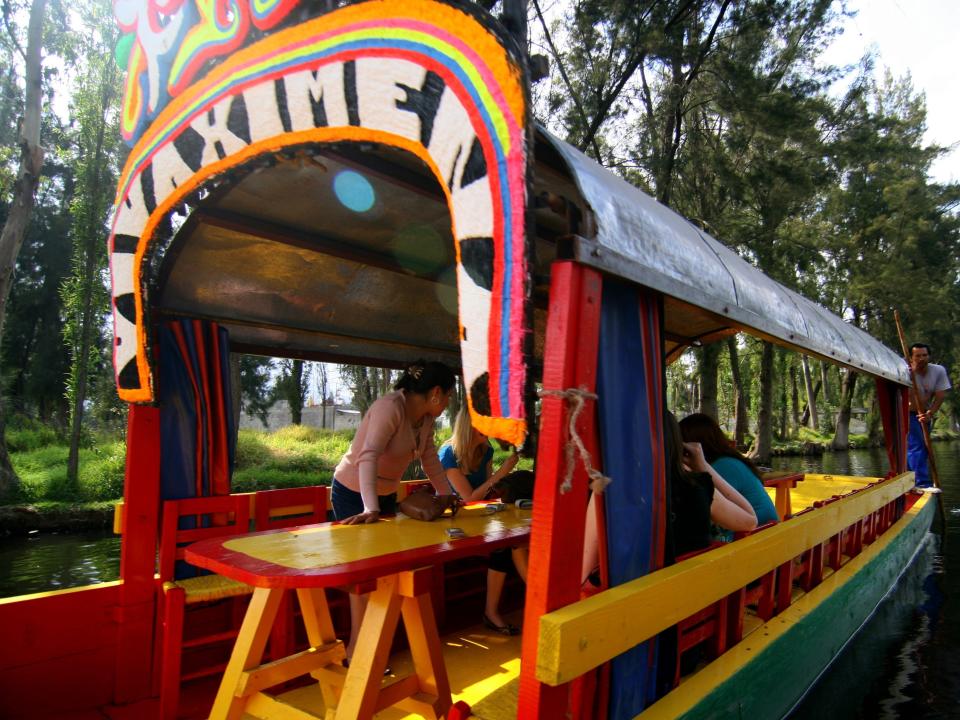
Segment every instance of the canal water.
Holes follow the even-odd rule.
[[[82,586],[117,579],[119,575],[120,538],[106,530],[88,533],[34,533],[24,536],[13,536],[0,539],[0,598],[24,594]]]
[[[873,616],[790,715],[790,720],[819,720],[837,718],[848,720],[939,720],[960,717],[960,664],[956,660],[960,646],[960,459],[960,442],[934,444],[942,487],[946,521],[945,533],[935,516],[933,530],[910,567]],[[821,458],[778,458],[780,466],[838,474],[864,475],[881,474],[888,465],[884,450],[826,454]]]
[[[960,442],[936,444],[947,519],[945,541],[941,546],[939,520],[934,520],[934,530],[901,580],[859,634],[853,639],[790,716],[791,720],[822,720],[826,718],[861,720],[960,718],[960,663],[955,660],[960,649],[960,604],[956,599],[960,593]],[[0,541],[0,597],[79,586],[118,578],[119,570],[119,539],[111,534],[96,533],[87,535],[36,534],[22,538],[7,538]],[[776,467],[837,474],[883,475],[888,462],[882,449],[829,454],[813,458],[777,457]]]

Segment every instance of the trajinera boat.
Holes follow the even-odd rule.
[[[129,406],[120,581],[0,600],[0,714],[7,718],[206,716],[230,650],[236,646],[213,717],[344,717],[347,711],[490,718],[626,717],[779,718],[787,714],[907,568],[930,526],[934,502],[916,493],[905,463],[908,371],[902,358],[860,330],[770,279],[709,236],[531,121],[524,3],[504,0],[495,18],[480,4],[439,0],[154,2],[119,0],[113,6],[129,47],[121,125],[131,150],[119,181],[109,241],[117,392]],[[209,574],[192,586],[173,568],[177,542],[214,536],[233,520],[239,533],[264,529],[267,495],[229,493],[235,443],[229,352],[401,368],[418,356],[461,368],[472,419],[485,434],[537,450],[532,516],[513,509],[476,537],[433,544],[427,572],[411,568],[416,551],[382,548],[383,567],[343,576],[353,591],[388,588],[384,627],[407,623],[413,675],[369,682],[391,640],[376,645],[365,668],[342,668],[343,645],[331,635],[325,590],[298,589],[299,612],[282,592],[298,558],[273,558],[243,583]],[[717,340],[741,331],[874,377],[890,462],[886,477],[790,476],[773,479],[784,521],[667,567],[665,558],[664,369],[684,348]],[[523,598],[523,639],[486,633],[475,625],[481,577],[466,560],[504,542],[529,535],[531,561]],[[582,598],[580,570],[589,484],[601,476],[610,480],[603,494],[601,589]],[[261,535],[283,546],[320,535],[312,528]],[[293,502],[324,520],[323,488]],[[250,611],[267,625],[237,627],[251,592]],[[271,662],[260,665],[267,632],[278,638]],[[179,513],[201,517],[199,527],[178,526]],[[665,693],[656,677],[683,676]],[[187,558],[215,557],[215,551],[187,550]],[[237,568],[250,559],[230,544]]]

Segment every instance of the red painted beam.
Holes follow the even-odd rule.
[[[155,606],[155,575],[160,502],[160,413],[157,407],[130,404],[128,417],[121,566],[122,587],[116,613],[119,633],[117,643],[115,685],[115,702],[126,703],[151,696],[151,671]]]
[[[551,719],[563,717],[567,714],[569,685],[552,687],[539,682],[535,676],[540,616],[577,601],[579,595],[588,481],[582,462],[577,458],[571,489],[563,491],[561,486],[567,474],[566,448],[571,404],[558,397],[547,394],[542,398],[530,549],[531,561],[528,574],[518,708],[518,717]],[[559,391],[574,388],[595,392],[601,302],[602,280],[598,272],[572,262],[562,261],[552,265],[549,309],[546,332],[543,383],[544,391]],[[600,468],[594,401],[588,400],[578,418],[577,431],[591,455],[594,467]]]

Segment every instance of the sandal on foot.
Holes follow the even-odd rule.
[[[507,636],[514,636],[520,634],[520,629],[513,625],[508,623],[504,625],[496,625],[485,613],[482,620],[485,627],[498,633]]]

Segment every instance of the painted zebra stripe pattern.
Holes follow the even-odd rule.
[[[165,239],[164,216],[213,177],[265,153],[304,142],[371,141],[397,146],[416,154],[431,168],[447,192],[457,249],[463,367],[476,426],[488,434],[520,444],[525,436],[523,343],[527,275],[524,230],[527,152],[525,135],[527,108],[522,73],[491,32],[465,12],[431,0],[353,5],[274,34],[238,52],[166,106],[133,149],[119,184],[111,243],[115,329],[114,359],[120,396],[133,403],[153,400],[144,311],[148,289],[144,259],[150,245]]]

